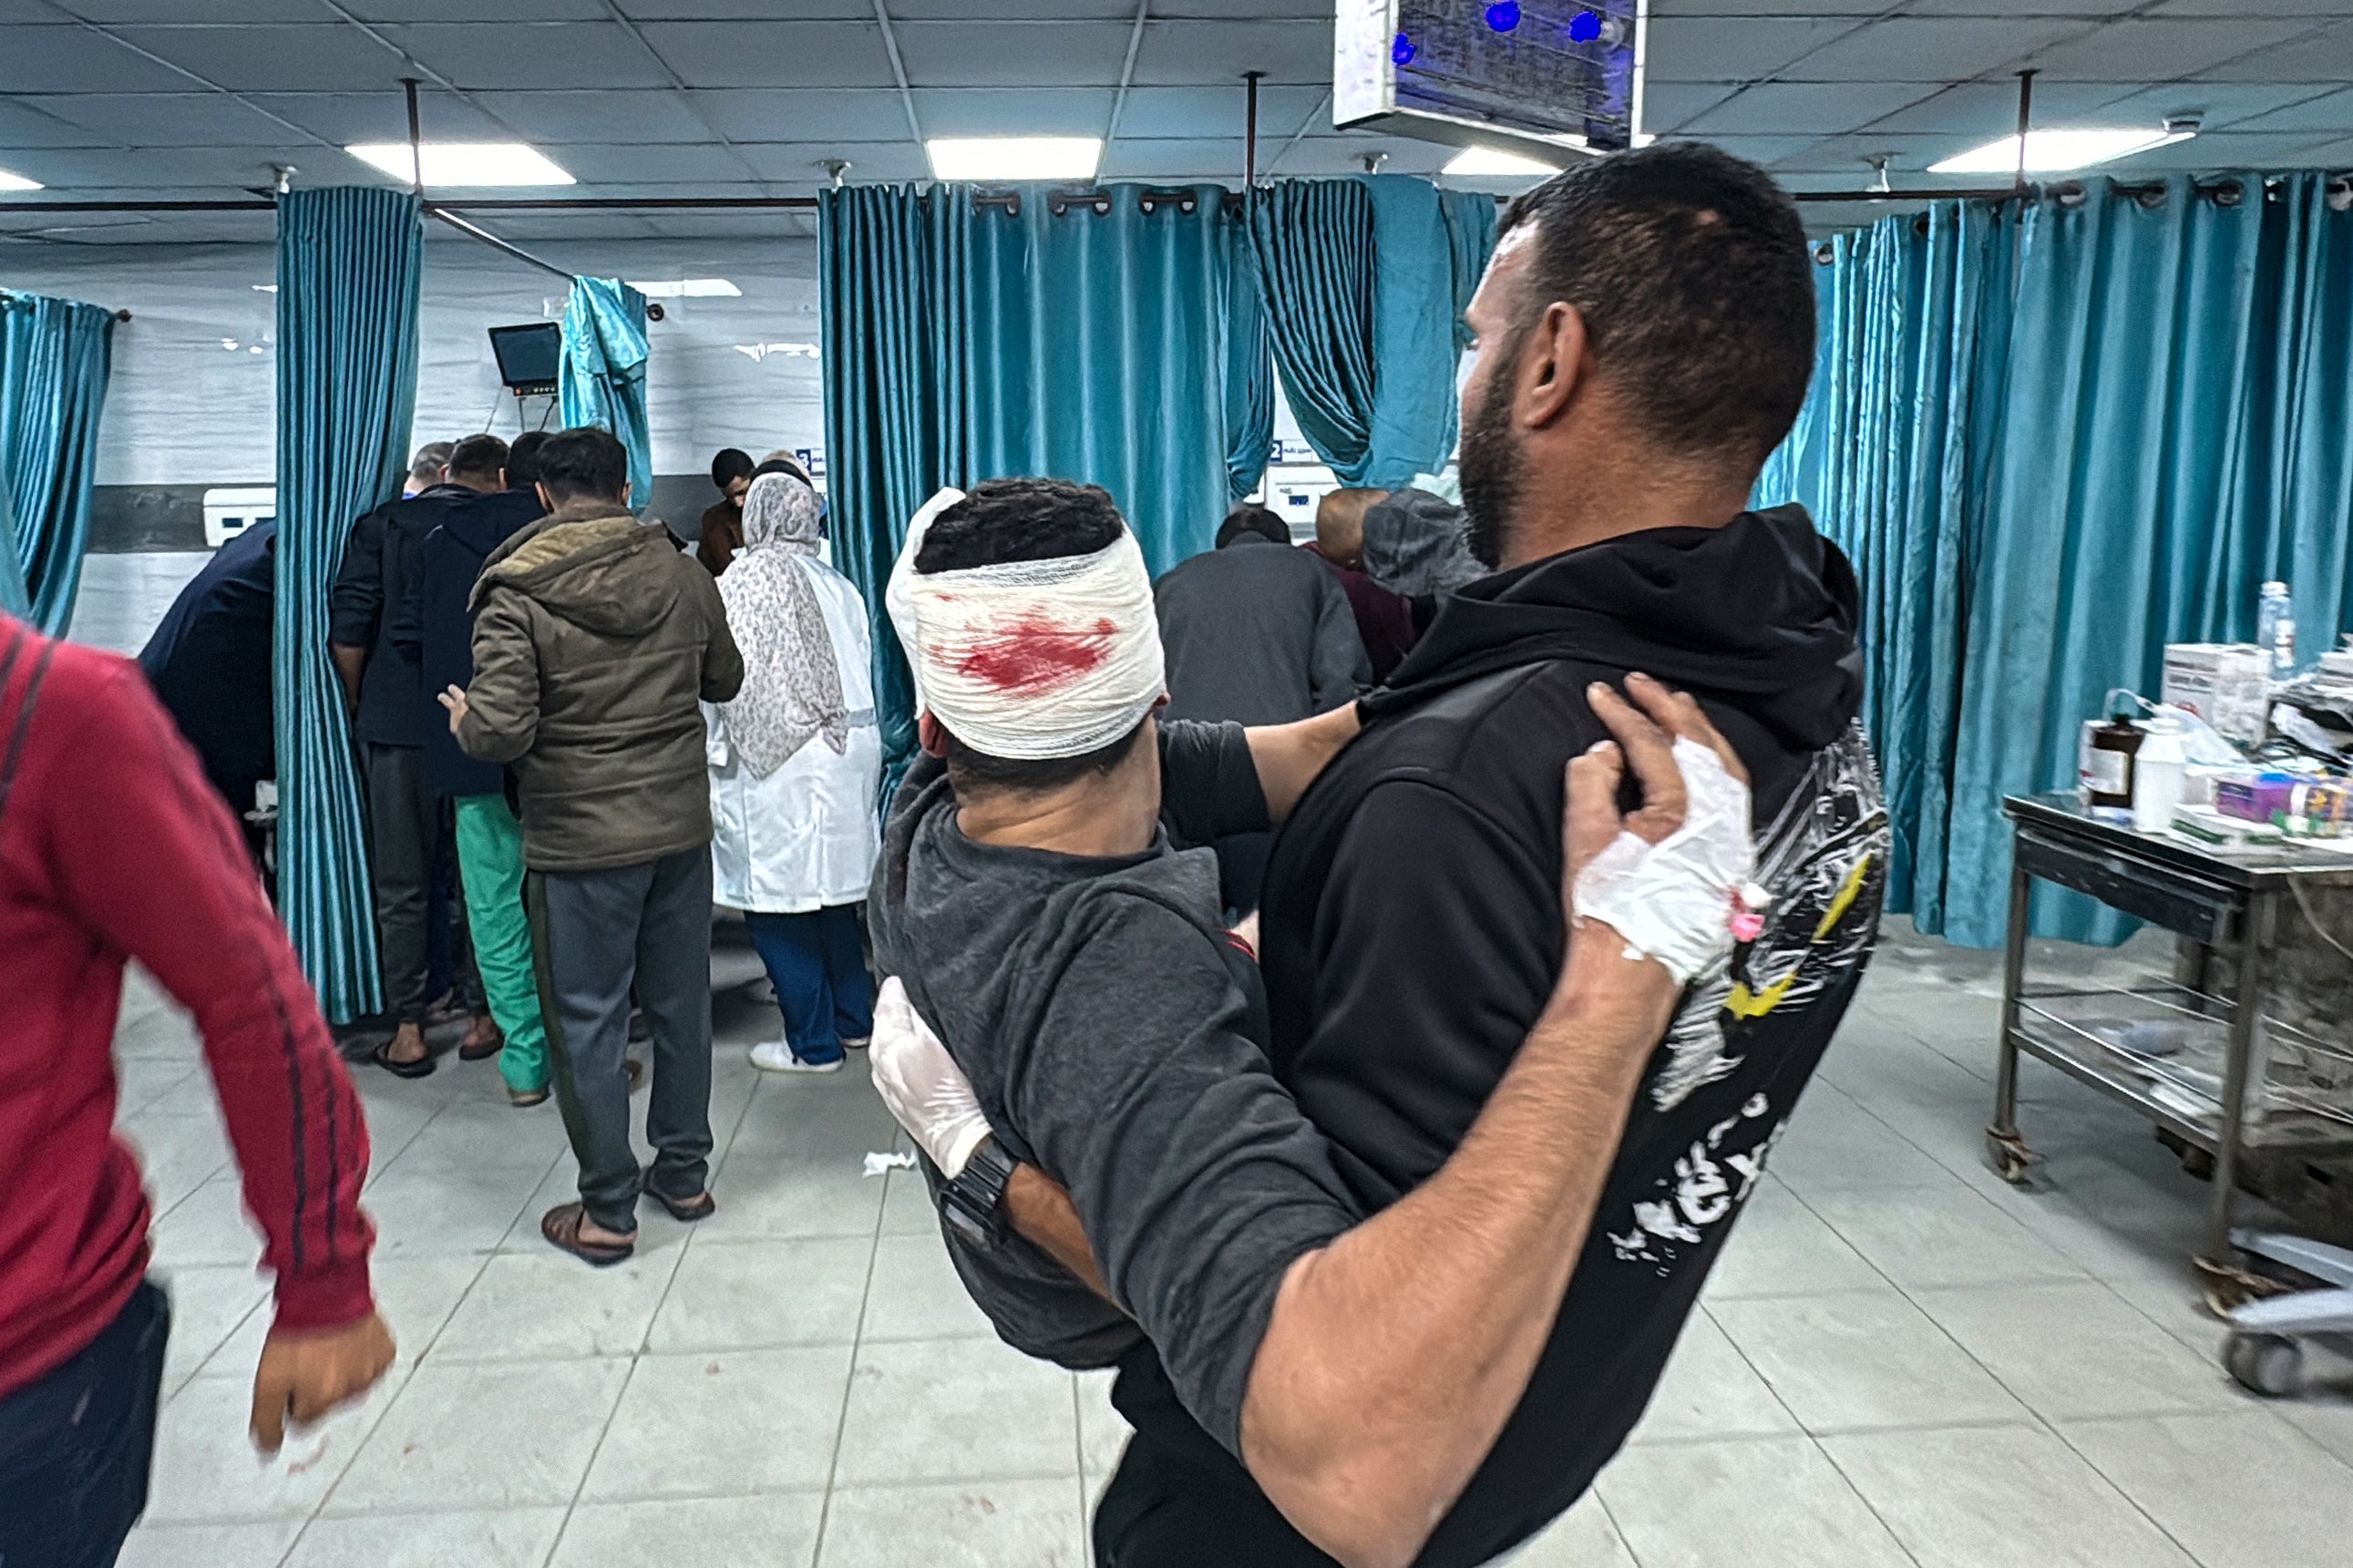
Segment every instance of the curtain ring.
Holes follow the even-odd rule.
[[[2353,177],[2338,175],[2328,180],[2324,190],[2324,202],[2331,211],[2340,213],[2353,210]]]
[[[1813,258],[1818,265],[1831,266],[1835,260],[1835,247],[1831,242],[1826,240],[1818,244],[1813,252]]]
[[[2062,209],[2072,210],[2081,207],[2087,199],[2088,191],[2081,181],[2069,181],[2052,187],[2052,195]]]

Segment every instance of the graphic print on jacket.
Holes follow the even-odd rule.
[[[1693,981],[1665,1038],[1665,1058],[1643,1089],[1644,1102],[1659,1112],[1673,1111],[1707,1086],[1731,1081],[1750,1092],[1657,1173],[1649,1195],[1634,1198],[1629,1213],[1601,1215],[1618,1260],[1655,1265],[1662,1273],[1736,1213],[1753,1189],[1793,1107],[1796,1089],[1783,1086],[1787,1036],[1808,1011],[1834,996],[1842,1005],[1876,943],[1893,838],[1872,751],[1859,724],[1816,755],[1808,774],[1757,837],[1757,879],[1771,896],[1762,932]]]

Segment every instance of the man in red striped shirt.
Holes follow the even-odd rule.
[[[164,1292],[146,1281],[150,1210],[132,1152],[113,1133],[117,1095],[111,1047],[125,963],[136,957],[195,1017],[276,1289],[277,1313],[257,1371],[251,1434],[265,1452],[279,1448],[287,1419],[313,1420],[373,1386],[391,1362],[394,1342],[374,1307],[367,1264],[374,1234],[357,1202],[369,1161],[363,1111],[290,945],[258,884],[237,826],[133,663],[49,639],[0,614],[0,990],[7,1019],[0,1033],[0,1563],[13,1568],[110,1565],[143,1506],[169,1310]]]

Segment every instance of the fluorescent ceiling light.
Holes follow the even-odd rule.
[[[694,278],[689,279],[650,281],[628,281],[627,285],[650,299],[723,297],[741,297],[742,290],[729,279],[716,278]]]
[[[575,180],[533,147],[522,143],[427,142],[421,146],[425,184],[429,187],[465,187],[569,185]],[[406,184],[415,179],[409,144],[405,142],[351,145],[344,150]]]
[[[1450,176],[1484,178],[1539,178],[1557,174],[1560,167],[1520,154],[1485,146],[1472,146],[1457,154],[1441,172]]]
[[[2077,170],[2190,139],[2195,131],[2138,128],[2084,128],[2033,131],[2027,133],[2024,170],[2030,174],[2048,174]],[[2007,174],[2019,169],[2019,139],[2014,133],[1929,166],[1931,174]]]
[[[1087,180],[1096,175],[1103,142],[1094,137],[977,137],[974,138],[934,138],[926,142],[934,178],[944,180],[967,181]]]
[[[0,191],[31,191],[44,189],[43,184],[4,170],[0,170]]]

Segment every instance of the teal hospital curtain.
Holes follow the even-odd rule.
[[[618,279],[575,278],[563,322],[564,349],[559,379],[559,415],[565,427],[600,426],[612,432],[628,450],[632,508],[643,509],[651,499],[652,464],[646,393],[646,370],[649,354],[647,301],[642,294]]]
[[[938,488],[1006,476],[1049,476],[1103,485],[1127,516],[1155,574],[1208,545],[1231,498],[1243,444],[1255,440],[1261,466],[1269,437],[1251,435],[1250,398],[1228,385],[1229,374],[1251,363],[1229,327],[1239,246],[1221,188],[1111,185],[1062,200],[1042,186],[1020,189],[1018,212],[976,204],[970,187],[942,184],[932,188],[853,187],[821,194],[820,216],[829,494],[836,564],[860,586],[874,622],[877,705],[892,775],[913,750],[912,692],[881,596],[908,519]]]
[[[326,651],[329,592],[353,521],[401,490],[417,395],[422,236],[419,205],[411,194],[371,187],[292,191],[279,205],[277,444],[279,500],[274,689],[280,799],[281,906],[296,947],[329,1018],[341,1023],[378,1010],[382,994],[360,795],[342,695]]]
[[[819,227],[828,495],[833,563],[858,587],[870,611],[877,716],[886,753],[885,796],[915,749],[912,686],[901,645],[883,606],[883,595],[908,520],[939,488],[970,482],[966,437],[969,342],[965,313],[965,241],[971,193],[964,186],[940,185],[926,196],[911,187],[847,186],[819,192]]]
[[[6,493],[0,496],[0,542],[13,542],[9,563],[0,569],[0,600],[50,636],[62,636],[70,624],[87,542],[100,424],[110,373],[113,313],[96,305],[0,289],[0,479]]]
[[[1229,492],[1236,501],[1258,489],[1271,459],[1274,433],[1274,373],[1265,317],[1251,259],[1246,226],[1236,225],[1230,227],[1224,288],[1227,353],[1224,384]]]
[[[1886,768],[1899,848],[1892,907],[1909,907],[1922,928],[1975,946],[1999,943],[2006,922],[2010,837],[2000,798],[2072,784],[2079,726],[2114,686],[2154,694],[2167,642],[2248,639],[2263,579],[2289,579],[2308,644],[2332,638],[2353,594],[2348,543],[2353,501],[2353,216],[2328,208],[2323,174],[2172,178],[2139,185],[2095,180],[1999,208],[1939,206],[1922,226],[1907,216],[1840,240],[1822,281],[1823,345],[1811,400],[1759,485],[1759,500],[1801,499],[1854,558],[1865,589],[1866,716]],[[2085,941],[2117,941],[2128,925],[2076,895],[2042,888],[2033,911],[2037,933]]]
[[[1225,388],[1227,282],[1233,248],[1220,186],[1185,190],[1115,184],[1100,187],[1100,200],[1058,204],[1044,192],[1026,193],[1018,214],[964,203],[970,226],[966,293],[972,383],[970,464],[975,477],[1041,474],[1103,486],[1126,515],[1155,575],[1209,546],[1229,500]]]

